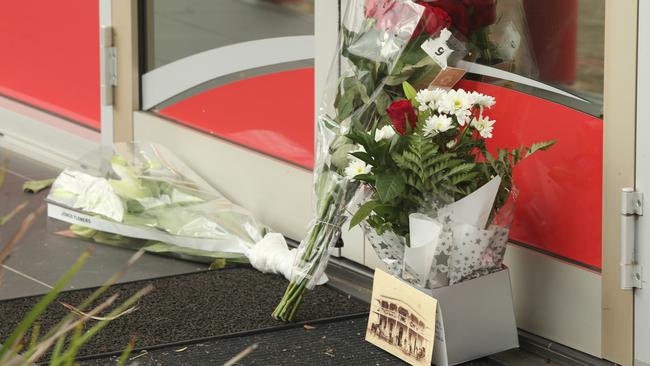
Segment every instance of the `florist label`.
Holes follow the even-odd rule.
[[[434,88],[436,87],[446,89],[452,89],[463,77],[467,72],[463,69],[452,67],[448,67],[445,69],[441,70],[430,84],[430,88]]]
[[[432,360],[436,331],[437,300],[414,288],[400,280],[376,268],[374,278],[371,305],[366,336],[367,341],[396,356],[412,365],[430,365]]]

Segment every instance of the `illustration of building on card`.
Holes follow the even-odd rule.
[[[426,348],[431,344],[432,340],[425,337],[425,330],[427,326],[423,320],[423,318],[417,311],[407,304],[398,299],[380,295],[372,305],[369,322],[370,324],[370,334],[376,337],[390,345],[399,349],[405,354],[411,357],[418,359],[425,357]]]

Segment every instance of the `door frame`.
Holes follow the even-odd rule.
[[[643,366],[650,366],[650,350],[647,346],[650,341],[650,291],[647,287],[647,275],[642,274],[643,288],[635,290],[634,308],[634,365]],[[650,100],[650,68],[646,66],[650,63],[650,22],[638,22],[638,42],[637,101],[645,101]],[[646,200],[650,191],[650,169],[646,163],[650,157],[650,145],[638,143],[636,147],[636,189],[645,194]],[[642,268],[650,268],[650,254],[647,249],[650,241],[650,218],[648,214],[638,217],[637,228],[637,260]],[[650,113],[645,105],[637,102],[636,131],[636,138],[639,143],[650,136],[650,126],[647,122],[650,118]],[[646,1],[639,2],[638,19],[646,19],[650,14],[650,3]]]
[[[620,290],[619,252],[620,212],[620,188],[634,186],[635,172],[635,148],[637,37],[637,23],[629,20],[638,18],[638,0],[621,2],[606,1],[606,10],[604,111],[603,166],[603,253],[601,314],[602,328],[602,358],[624,365],[633,365],[633,326],[634,320],[632,291]],[[137,15],[132,2],[115,1],[113,5],[116,44],[119,50],[118,71],[122,75],[130,75],[126,82],[120,77],[116,93],[115,116],[115,141],[131,140],[134,135],[134,113],[136,117],[136,131],[139,118],[153,118],[146,113],[138,112],[138,78],[133,76],[137,71]],[[325,54],[332,51],[331,46],[323,47],[317,43],[316,52],[316,63],[326,59]],[[317,88],[321,88],[325,79],[324,74],[319,75],[318,70],[327,70],[327,68],[317,67]],[[326,23],[327,19],[317,17],[317,29],[331,28]],[[354,248],[362,250],[356,253],[344,253],[344,256],[365,256],[362,243]],[[155,131],[142,128],[135,138],[144,136],[144,130],[155,138]],[[364,242],[361,236],[355,233],[351,241]],[[316,7],[321,6],[330,0],[316,0]],[[354,249],[346,245],[344,252]],[[303,179],[305,187],[307,179],[305,172]],[[346,0],[341,0],[341,7],[345,6]],[[295,230],[295,236],[299,236],[301,231]],[[305,206],[298,211],[306,212]],[[120,22],[119,17],[128,21]],[[123,74],[120,67],[126,70]]]
[[[603,160],[603,188],[602,307],[602,357],[608,360],[623,365],[633,365],[633,291],[620,289],[620,234],[621,230],[620,215],[620,192],[623,187],[634,187],[635,179],[635,135],[636,113],[637,27],[638,1],[606,1],[605,26],[605,54]]]

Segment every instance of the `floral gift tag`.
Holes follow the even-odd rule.
[[[447,28],[445,28],[440,31],[439,37],[430,39],[424,42],[421,47],[444,71],[449,65],[454,65],[468,53],[463,43],[457,40]]]
[[[400,280],[376,268],[374,278],[371,306],[365,340],[371,343],[412,365],[431,366],[436,335],[437,300]]]
[[[453,67],[448,67],[440,71],[431,83],[429,87],[430,89],[434,88],[451,89],[461,80],[466,73],[466,71],[462,69]]]
[[[449,57],[454,51],[448,46],[447,42],[452,35],[450,31],[445,28],[441,32],[439,37],[434,39],[430,39],[423,43],[421,47],[442,69],[446,69],[448,65],[447,61]]]

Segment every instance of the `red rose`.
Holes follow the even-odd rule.
[[[396,131],[402,135],[405,135],[407,130],[406,125],[407,118],[408,118],[409,124],[413,130],[416,126],[417,120],[417,116],[414,108],[410,101],[406,100],[397,100],[392,103],[387,110],[387,113],[391,120],[394,127]]]
[[[433,0],[429,1],[430,6],[438,7],[445,11],[451,18],[454,26],[459,32],[466,36],[470,35],[470,18],[468,10],[466,6],[462,2],[462,0]]]
[[[450,27],[452,24],[452,20],[447,12],[440,8],[423,1],[419,1],[418,4],[424,7],[424,12],[416,30],[413,35],[413,37],[419,36],[423,31],[428,34],[434,36],[442,29]]]
[[[463,0],[466,6],[472,9],[471,14],[472,12],[472,28],[477,29],[485,27],[491,25],[495,23],[497,18],[496,11],[497,0]]]

